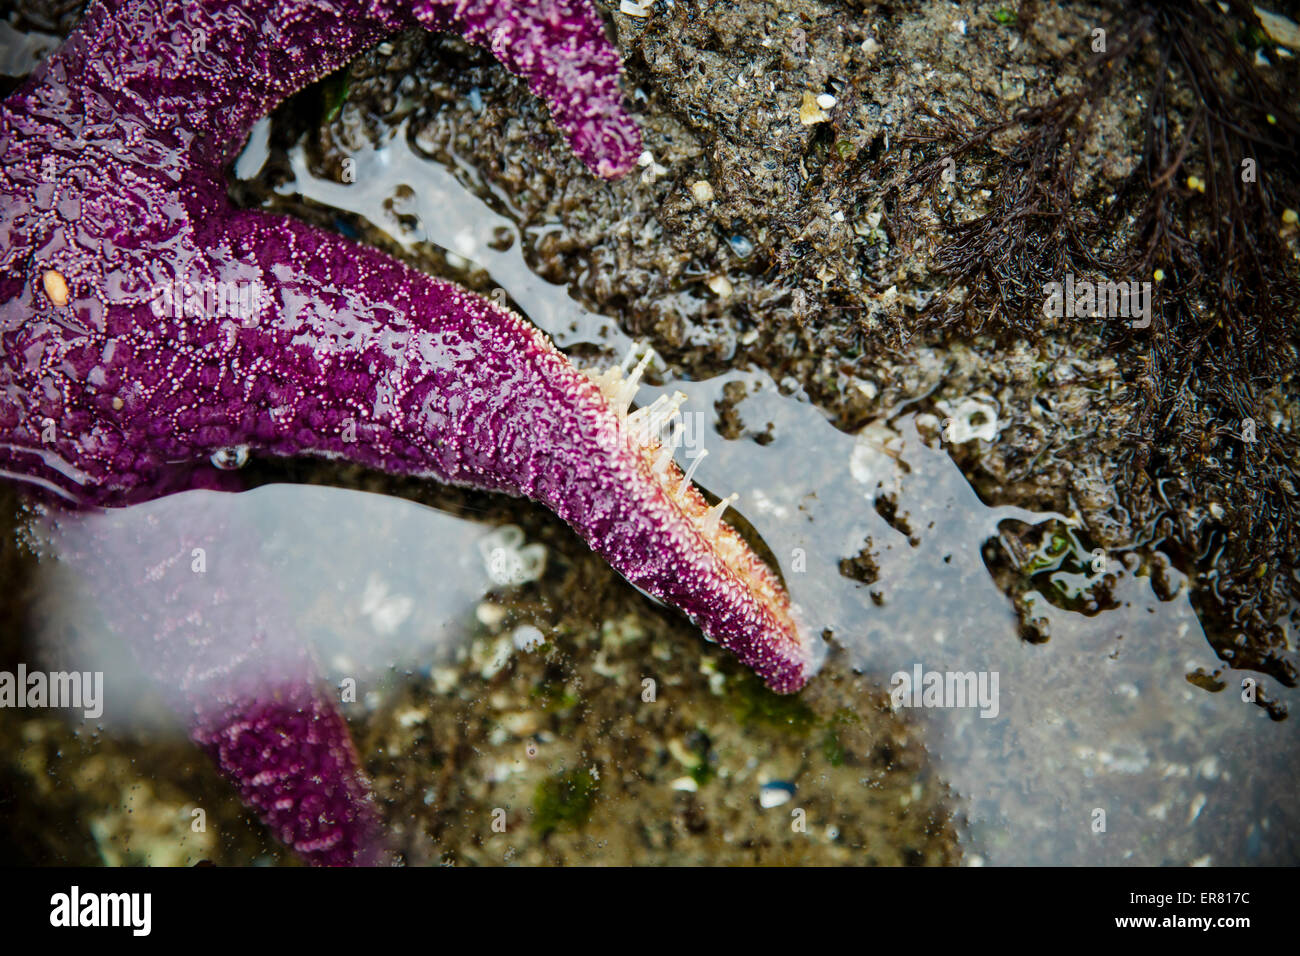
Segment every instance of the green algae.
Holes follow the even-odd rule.
[[[322,123],[329,123],[337,119],[347,101],[350,90],[350,67],[343,67],[320,81],[318,87],[321,103]]]
[[[743,725],[760,725],[785,731],[802,736],[808,734],[817,724],[817,717],[805,702],[799,696],[775,694],[753,675],[747,673],[731,683],[729,701],[736,720]]]
[[[581,828],[590,819],[599,791],[599,784],[589,769],[579,769],[548,778],[539,783],[535,791],[532,803],[533,813],[532,830],[543,838],[556,830]]]

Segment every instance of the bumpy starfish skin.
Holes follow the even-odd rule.
[[[282,842],[294,848],[309,864],[325,866],[374,865],[382,862],[384,854],[378,814],[369,791],[369,784],[357,767],[357,757],[345,720],[328,700],[315,693],[311,681],[286,681],[280,687],[260,688],[257,696],[235,699],[221,711],[212,706],[190,733],[237,788],[241,798]]]
[[[779,691],[796,691],[807,679],[811,655],[784,590],[769,569],[685,480],[652,438],[630,439],[620,420],[630,394],[613,373],[595,380],[580,372],[540,333],[514,313],[358,245],[297,222],[229,207],[223,171],[256,119],[289,93],[340,64],[386,33],[413,23],[457,31],[489,48],[543,96],[580,157],[600,175],[629,169],[639,148],[635,127],[618,104],[618,60],[586,0],[539,0],[535,3],[326,0],[127,0],[113,9],[96,3],[69,41],[0,107],[0,199],[0,472],[82,504],[123,504],[156,496],[176,467],[244,446],[255,454],[337,456],[380,469],[528,496],[549,505],[634,585],[684,610],[708,636],[729,648]],[[229,771],[252,779],[259,767],[254,751]],[[333,772],[343,790],[352,767]]]

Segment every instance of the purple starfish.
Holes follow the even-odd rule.
[[[809,676],[810,649],[777,577],[721,519],[729,499],[711,508],[672,462],[673,445],[657,439],[677,410],[668,400],[627,415],[645,361],[624,380],[623,370],[584,375],[519,315],[368,249],[295,221],[229,207],[224,172],[256,120],[291,92],[340,65],[384,35],[416,23],[482,43],[542,96],[579,157],[602,177],[620,175],[636,161],[640,136],[618,100],[619,60],[587,0],[516,2],[401,0],[128,0],[114,7],[93,3],[77,30],[0,109],[3,208],[0,212],[0,472],[79,505],[128,505],[174,490],[178,465],[255,455],[340,457],[383,470],[526,496],[550,506],[633,584],[683,610],[707,635],[733,651],[777,691],[796,691]],[[234,694],[221,711],[196,710],[196,734],[274,830],[314,862],[355,862],[373,817],[342,718],[304,679],[290,688]],[[186,663],[176,651],[158,673],[165,678]]]

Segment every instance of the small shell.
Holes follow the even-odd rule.
[[[47,270],[43,277],[43,287],[46,294],[53,304],[58,307],[63,307],[67,305],[69,300],[69,291],[66,281],[60,272],[54,270]]]
[[[704,203],[711,202],[714,198],[714,191],[710,183],[706,180],[700,180],[691,185],[691,190],[692,194],[697,203]]]
[[[799,114],[800,122],[804,125],[812,125],[825,122],[830,118],[828,113],[821,107],[816,96],[810,91],[804,91]]]
[[[707,282],[708,288],[721,298],[725,299],[731,296],[734,290],[733,285],[725,275],[716,275],[709,278]]]
[[[773,781],[762,785],[759,794],[759,803],[762,808],[769,809],[785,804],[793,798],[795,791],[795,785],[784,781]]]

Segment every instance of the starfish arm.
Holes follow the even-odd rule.
[[[128,0],[113,8],[94,2],[70,40],[34,75],[35,81],[58,84],[67,76],[80,76],[86,97],[82,107],[88,118],[107,100],[120,112],[136,113],[180,150],[195,149],[194,162],[222,164],[234,157],[254,123],[291,94],[344,64],[382,37],[414,25],[461,33],[468,41],[485,46],[549,105],[554,119],[582,161],[601,177],[617,177],[631,169],[640,151],[640,132],[621,104],[621,62],[589,0],[474,0],[259,0]]]
[[[545,336],[521,317],[457,286],[427,276],[387,256],[299,222],[252,211],[209,210],[198,238],[204,261],[186,260],[185,275],[244,277],[252,289],[242,313],[202,295],[182,294],[106,309],[102,333],[43,344],[37,329],[56,327],[57,309],[36,298],[38,317],[18,344],[26,351],[46,350],[13,435],[22,437],[0,453],[26,456],[9,470],[39,475],[73,495],[108,504],[140,499],[177,463],[199,461],[238,445],[271,456],[319,455],[346,459],[390,473],[416,475],[534,498],[552,508],[635,586],[685,611],[705,634],[734,652],[778,691],[796,691],[808,677],[813,653],[785,591],[770,570],[687,482],[652,435],[641,435],[626,414],[631,395],[616,374],[599,382],[575,369]],[[56,423],[51,444],[42,445],[42,425]]]
[[[406,473],[533,498],[553,509],[635,586],[685,611],[707,635],[734,652],[778,691],[798,690],[809,674],[811,650],[786,593],[770,569],[685,479],[650,431],[647,411],[625,415],[632,393],[616,372],[599,380],[577,370],[543,333],[513,312],[449,283],[433,279],[384,255],[305,225],[246,210],[234,214],[229,226],[234,255],[249,257],[279,285],[264,321],[242,331],[235,361],[250,376],[229,392],[257,397],[260,409],[253,420],[242,402],[223,415],[215,398],[198,398],[189,414],[167,426],[168,434],[209,452],[213,426],[239,428],[239,433],[217,432],[222,444],[246,443],[276,455],[314,454],[345,458],[392,473]]]
[[[412,8],[417,19],[430,29],[455,31],[470,42],[486,47],[510,71],[526,80],[532,92],[547,103],[554,119],[581,160],[600,176],[613,179],[631,170],[641,152],[641,131],[623,108],[619,80],[623,66],[616,50],[605,38],[604,25],[588,0],[539,0],[529,3],[502,3],[495,0],[459,0],[455,3],[417,0]]]
[[[242,800],[282,842],[296,850],[309,864],[325,866],[376,865],[382,857],[379,819],[367,781],[361,772],[346,722],[336,708],[308,682],[300,681],[259,688],[256,695],[235,700],[220,709],[209,705],[191,729],[191,735],[236,788]]]

